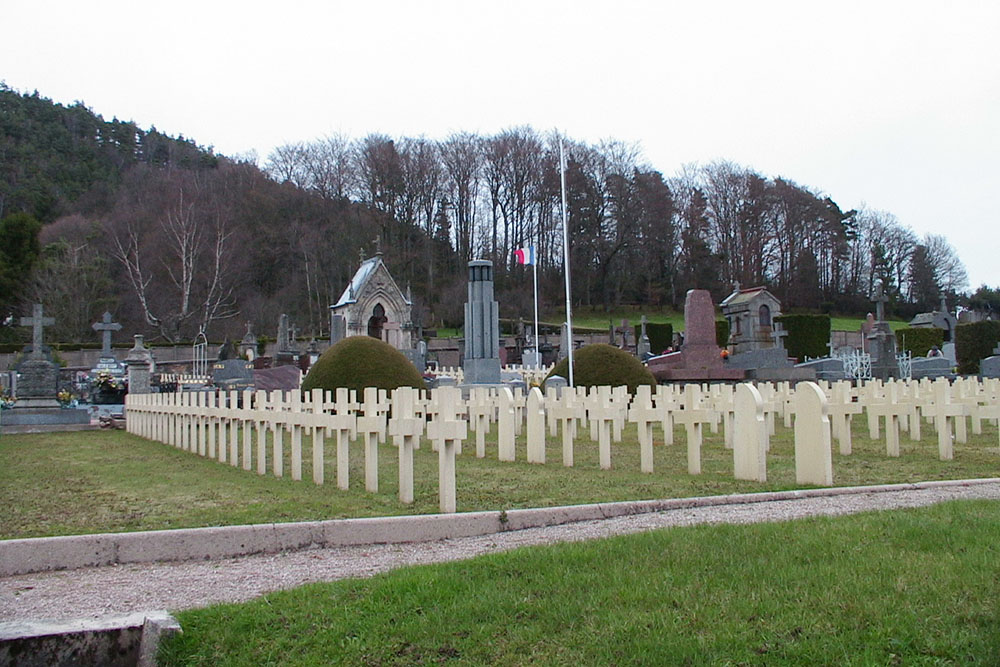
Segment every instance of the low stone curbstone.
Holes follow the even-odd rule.
[[[999,483],[1000,478],[924,482],[855,487],[837,487],[657,500],[589,504],[585,505],[444,514],[345,519],[309,522],[249,525],[5,540],[0,542],[0,576],[10,576],[35,572],[130,563],[217,559],[311,548],[434,541],[623,516],[708,506],[735,505],[842,495]]]

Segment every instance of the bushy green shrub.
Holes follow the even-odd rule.
[[[425,383],[414,365],[399,351],[378,339],[367,336],[353,336],[341,340],[326,351],[310,369],[302,385],[302,391],[310,391],[314,388],[333,390],[342,387],[356,390],[360,396],[366,386],[389,390],[404,386],[425,388]]]
[[[994,321],[983,321],[969,324],[960,324],[956,329],[956,355],[958,363],[958,372],[964,374],[977,374],[980,370],[980,361],[984,358],[991,356],[1000,338],[1000,322]]]
[[[787,314],[774,318],[776,322],[780,322],[784,330],[788,332],[785,341],[785,347],[789,356],[804,361],[806,357],[820,358],[828,355],[831,330],[831,319],[829,315],[815,314]]]
[[[650,345],[650,349],[653,354],[660,354],[673,344],[673,325],[670,323],[655,323],[647,322],[646,327],[646,331]],[[635,325],[635,338],[637,342],[641,335],[641,325]]]
[[[898,348],[902,351],[910,351],[913,356],[925,356],[932,347],[936,346],[940,349],[944,339],[944,330],[936,328],[921,328],[905,327],[895,330]]]
[[[640,361],[630,354],[620,349],[607,344],[590,344],[574,352],[574,385],[587,387],[602,386],[628,386],[630,392],[634,393],[637,387],[643,384],[655,386],[656,381],[652,374]],[[568,359],[564,359],[554,366],[548,377],[557,375],[569,379]]]
[[[716,340],[716,344],[721,347],[725,347],[728,345],[730,336],[730,322],[726,319],[715,319]]]

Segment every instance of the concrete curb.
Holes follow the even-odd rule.
[[[45,571],[135,563],[217,559],[311,548],[434,541],[443,539],[485,535],[507,531],[663,511],[711,506],[745,504],[853,494],[878,493],[1000,483],[1000,478],[988,478],[854,487],[839,487],[658,500],[634,501],[500,511],[485,511],[451,514],[418,515],[234,526],[19,539],[0,541],[0,577]]]
[[[164,637],[181,632],[180,624],[166,610],[151,611],[119,616],[108,616],[94,619],[88,618],[63,621],[16,621],[0,623],[0,664],[47,665],[70,665],[89,664],[154,666],[159,645]]]

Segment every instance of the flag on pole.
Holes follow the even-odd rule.
[[[521,248],[515,251],[515,257],[520,265],[536,265],[535,246],[527,246],[529,247]]]

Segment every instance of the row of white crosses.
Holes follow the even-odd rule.
[[[129,395],[129,431],[250,470],[253,463],[252,432],[257,432],[256,471],[264,475],[269,457],[274,475],[283,476],[285,433],[291,434],[291,478],[299,480],[302,474],[302,435],[312,433],[313,482],[324,484],[324,437],[336,437],[337,485],[344,490],[349,487],[349,443],[360,437],[364,450],[366,491],[378,491],[378,445],[391,436],[399,454],[399,497],[403,503],[413,502],[413,452],[425,435],[439,455],[439,482],[442,511],[455,511],[455,459],[470,428],[476,433],[476,457],[486,457],[485,436],[496,423],[498,460],[515,461],[517,436],[526,422],[527,462],[546,463],[546,423],[551,436],[561,435],[563,466],[572,467],[579,426],[588,421],[592,440],[597,440],[600,468],[612,468],[612,441],[620,441],[625,422],[637,425],[641,472],[653,473],[653,430],[659,423],[665,444],[672,445],[675,425],[686,430],[688,473],[700,474],[705,426],[716,429],[722,421],[726,446],[733,449],[735,477],[766,482],[766,456],[776,416],[795,426],[796,477],[800,483],[831,484],[830,442],[836,438],[841,455],[852,454],[851,419],[866,407],[870,431],[878,438],[880,418],[885,422],[886,455],[899,456],[899,430],[906,429],[913,440],[921,439],[920,419],[934,420],[942,461],[954,458],[952,438],[964,443],[966,418],[971,417],[973,433],[981,433],[981,420],[1000,418],[1000,381],[937,381],[872,383],[854,389],[849,383],[801,383],[793,390],[787,383],[704,387],[698,385],[641,387],[632,398],[624,387],[572,388],[549,392],[475,388],[464,401],[458,387],[443,387],[427,394],[406,388],[387,393],[368,387],[359,402],[345,389],[325,394],[317,389],[303,401],[297,392],[244,392]],[[266,452],[267,434],[271,435],[271,453]]]

